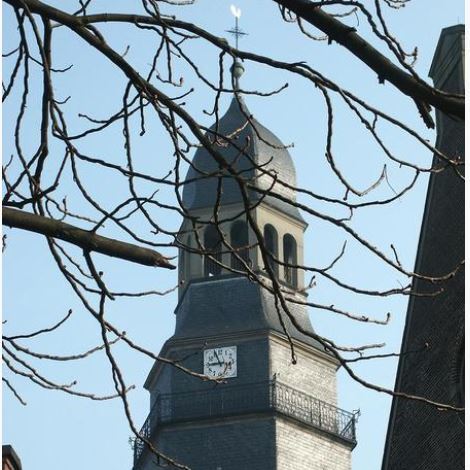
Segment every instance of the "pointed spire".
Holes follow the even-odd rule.
[[[235,19],[235,25],[231,30],[225,30],[235,37],[235,44],[237,51],[239,46],[239,39],[242,37],[247,35],[239,26],[239,20],[241,16],[241,9],[232,4],[230,7],[231,12]],[[230,70],[232,74],[233,80],[234,89],[237,90],[239,89],[239,78],[244,74],[244,68],[240,61],[236,57],[232,66]]]

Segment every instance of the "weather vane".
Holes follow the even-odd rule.
[[[241,15],[241,9],[232,4],[230,7],[231,12],[235,18],[235,24],[234,28],[225,31],[233,35],[235,37],[236,49],[238,49],[238,46],[239,38],[248,34],[239,28],[238,21]]]

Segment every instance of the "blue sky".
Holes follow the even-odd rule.
[[[130,435],[120,402],[95,402],[37,388],[26,380],[9,376],[29,405],[22,407],[7,390],[3,390],[3,442],[13,444],[25,468],[77,469],[90,468],[130,469],[133,455],[127,440]],[[13,334],[51,325],[72,308],[73,316],[63,330],[33,344],[37,351],[66,354],[79,352],[100,343],[96,322],[87,315],[55,267],[44,240],[37,235],[6,229],[8,243],[3,262],[3,313],[5,334]],[[432,142],[436,135],[423,126],[411,101],[400,95],[390,84],[379,85],[376,76],[340,46],[302,39],[294,26],[281,21],[276,7],[268,0],[253,1],[243,0],[236,3],[242,10],[241,27],[250,34],[240,42],[240,48],[288,61],[304,60],[337,83],[412,126]],[[326,165],[324,151],[326,110],[318,91],[312,85],[283,73],[277,73],[248,62],[241,82],[245,88],[267,91],[289,82],[288,90],[271,98],[246,97],[249,109],[259,121],[279,136],[285,144],[296,144],[290,151],[296,165],[299,185],[329,196],[342,196],[343,190]],[[72,97],[65,107],[72,126],[81,127],[80,112],[102,117],[119,106],[125,82],[121,75],[63,27],[54,31],[54,64],[61,67],[74,64],[69,73],[55,77],[58,98]],[[346,345],[385,342],[387,352],[399,351],[407,301],[405,297],[372,298],[347,293],[320,279],[310,294],[310,300],[380,317],[391,311],[393,319],[388,327],[352,323],[322,311],[311,311],[311,319],[318,332]],[[390,242],[396,247],[403,265],[412,270],[428,178],[423,174],[412,192],[389,208],[370,208],[356,214],[351,225],[391,256]],[[387,12],[390,28],[408,51],[418,45],[419,55],[416,70],[426,78],[441,28],[464,21],[463,2],[457,0],[445,2],[412,0],[405,9]],[[341,408],[361,410],[358,428],[358,445],[353,454],[353,470],[375,470],[380,468],[391,398],[362,388],[339,371],[339,399]],[[107,313],[112,321],[155,353],[173,332],[176,295],[115,301]],[[348,111],[336,102],[334,150],[338,163],[355,187],[365,188],[379,176],[385,160]],[[352,283],[371,289],[395,287],[406,281],[349,240],[347,253],[333,273]],[[95,256],[113,290],[163,290],[176,285],[176,274]],[[78,380],[78,388],[104,394],[112,392],[112,379],[105,359],[99,355],[76,364],[37,363],[40,370],[59,381]],[[141,387],[153,362],[118,345],[114,349],[129,383],[137,387],[129,396],[136,424],[142,424],[149,410],[148,395]],[[307,216],[309,227],[304,240],[306,263],[326,266],[339,251],[346,236],[324,223]],[[158,175],[164,175],[172,166],[168,141],[154,122],[147,120],[148,135],[133,141],[137,164]],[[232,25],[229,0],[201,0],[180,10],[182,17],[222,36]],[[137,66],[147,68],[156,47],[150,35],[114,25],[102,27],[111,44],[123,52],[130,43],[127,59]],[[105,205],[125,196],[118,179],[84,165],[79,168],[90,191]],[[385,127],[382,134],[396,154],[410,161],[429,164],[432,156],[409,139]],[[90,154],[124,158],[119,127],[99,138],[90,138],[83,146]],[[198,87],[186,106],[205,125],[213,120],[201,111],[210,107],[211,94],[186,69],[177,70],[189,85]],[[364,363],[356,369],[365,379],[393,388],[397,360]],[[203,72],[217,80],[217,52],[195,42],[188,47]],[[6,104],[3,113],[4,161],[13,152],[11,118],[18,104]],[[34,148],[39,95],[32,90],[25,130],[29,145]],[[411,181],[412,172],[388,165],[389,184],[397,191]],[[4,51],[16,47],[16,35],[9,6],[4,11]],[[91,210],[67,185],[62,196],[67,195],[70,209],[87,212]],[[131,1],[96,2],[95,10],[129,11]],[[176,229],[181,221],[175,216],[165,219],[166,224]],[[384,186],[376,196],[391,197],[391,189]],[[124,237],[107,226],[107,234]],[[222,109],[227,107],[230,97],[223,98]],[[171,200],[172,194],[163,192],[161,198]],[[6,60],[4,74],[13,64]],[[310,203],[304,196],[298,200]]]

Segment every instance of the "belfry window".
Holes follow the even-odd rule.
[[[278,264],[273,260],[278,258],[278,235],[276,229],[272,225],[268,224],[264,228],[264,237],[265,247],[268,252],[273,258],[269,258],[269,264],[275,275],[278,276]]]
[[[221,262],[221,245],[222,243],[220,234],[217,229],[214,225],[208,225],[204,232],[204,246],[206,253],[204,256],[204,276],[210,276],[219,275],[221,272],[221,266],[216,261]]]
[[[231,244],[233,251],[231,258],[231,265],[233,269],[243,270],[243,265],[242,260],[249,264],[249,251],[248,228],[246,222],[240,221],[236,221],[232,226],[230,232]]]
[[[297,245],[295,240],[293,236],[289,234],[285,234],[283,238],[283,260],[285,264],[284,269],[284,276],[285,282],[293,287],[297,287],[297,269],[293,266],[297,266]]]

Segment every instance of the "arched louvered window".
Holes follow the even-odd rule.
[[[221,272],[221,267],[216,261],[221,261],[221,245],[222,243],[220,234],[217,229],[214,225],[208,225],[204,232],[204,247],[207,253],[204,257],[204,276],[210,276],[219,275]]]
[[[293,236],[289,234],[285,234],[283,238],[283,253],[284,257],[283,261],[287,264],[284,267],[284,278],[287,284],[291,285],[293,287],[297,287],[297,269],[292,266],[297,264],[297,245],[295,240]]]
[[[248,247],[249,243],[248,236],[248,228],[246,222],[242,221],[237,221],[232,224],[230,232],[231,245],[234,251],[231,257],[231,266],[235,269],[242,270],[243,266],[242,261],[238,258],[240,258],[249,264],[249,251]],[[234,254],[236,253],[238,257]]]
[[[273,258],[278,259],[278,235],[276,229],[272,225],[268,224],[264,226],[264,239],[266,250],[270,253]],[[278,276],[278,265],[272,258],[269,261],[271,268],[276,276]]]

